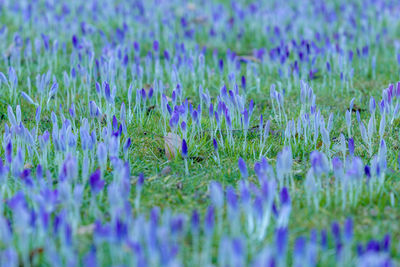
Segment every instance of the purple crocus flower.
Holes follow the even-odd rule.
[[[204,221],[205,227],[204,227],[206,234],[211,235],[213,231],[214,227],[215,213],[214,208],[211,204],[207,209],[205,217],[205,223]]]
[[[243,178],[246,179],[248,176],[248,172],[246,164],[244,160],[240,157],[239,156],[238,165],[239,169]]]
[[[104,188],[105,182],[105,181],[101,179],[101,171],[102,170],[98,169],[96,171],[92,173],[89,179],[90,186],[92,190],[92,191],[95,195],[99,193]]]
[[[90,250],[84,257],[84,265],[88,267],[94,267],[98,266],[97,262],[96,253],[96,248],[93,246]]]
[[[365,165],[364,170],[364,172],[367,177],[367,178],[371,178],[371,169],[369,165]]]
[[[183,158],[187,158],[188,154],[188,149],[187,144],[185,139],[183,139],[182,142],[182,156]]]
[[[290,196],[287,188],[285,187],[283,187],[280,193],[280,198],[282,205],[290,205]]]
[[[199,227],[200,219],[200,215],[198,211],[197,210],[193,210],[191,218],[191,226],[193,231],[196,232],[198,231]]]
[[[187,129],[187,125],[185,121],[182,121],[181,126],[182,132],[185,133],[186,133]]]
[[[224,64],[224,63],[223,59],[220,59],[219,62],[219,68],[221,72],[223,72]]]
[[[215,153],[216,152],[218,152],[218,144],[215,138],[213,140],[213,145]]]
[[[79,41],[77,36],[75,35],[73,35],[72,38],[72,43],[74,48],[77,49],[79,44]]]
[[[164,56],[165,60],[169,61],[170,60],[170,56],[168,51],[166,50],[164,50]]]
[[[212,103],[210,103],[209,110],[209,117],[212,118],[214,112],[214,108]]]
[[[327,235],[327,231],[325,230],[321,230],[321,246],[323,249],[327,249],[328,244]]]
[[[381,247],[380,243],[376,240],[373,239],[369,241],[366,246],[366,252],[379,252],[381,248]]]
[[[296,237],[294,248],[294,255],[297,257],[303,257],[305,254],[306,242],[306,238],[302,237],[298,237],[297,239]]]
[[[131,138],[129,137],[126,141],[123,148],[125,150],[123,151],[127,151],[131,145]]]
[[[72,118],[75,119],[76,116],[74,103],[71,103],[71,108],[69,109],[69,113]]]
[[[244,91],[246,91],[246,77],[243,75],[241,78],[241,84]]]
[[[158,52],[159,48],[159,43],[156,39],[153,43],[153,50],[156,52]]]
[[[226,190],[226,198],[228,206],[233,210],[236,210],[237,208],[237,196],[234,189],[231,185],[229,185]]]
[[[11,139],[6,146],[5,152],[5,156],[6,160],[10,165],[12,161],[12,144]]]
[[[282,259],[283,258],[286,256],[286,250],[288,239],[288,229],[285,227],[280,227],[282,228],[278,228],[275,233],[275,241],[277,257]]]
[[[176,129],[177,126],[179,121],[179,113],[174,111],[171,118],[169,123],[171,128],[174,129]]]
[[[141,172],[138,176],[137,184],[136,184],[138,189],[140,190],[142,187],[144,183],[145,179],[143,172],[142,174]]]
[[[388,252],[390,248],[391,241],[391,237],[390,234],[386,234],[383,239],[382,241],[382,245],[381,246],[383,251]]]
[[[349,152],[351,156],[354,156],[354,148],[355,150],[354,140],[353,138],[349,138],[348,142],[348,146]]]
[[[347,241],[351,241],[353,237],[353,220],[351,218],[347,218],[344,224],[344,237],[346,240]]]
[[[331,226],[332,233],[337,243],[340,242],[341,237],[340,230],[340,226],[338,222],[333,222]]]

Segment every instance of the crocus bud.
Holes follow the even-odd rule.
[[[90,181],[90,186],[92,190],[92,191],[95,195],[99,193],[103,188],[105,183],[105,181],[101,179],[101,173],[100,169],[98,169],[90,176],[89,183]]]
[[[346,219],[344,226],[344,237],[347,241],[351,241],[351,240],[353,237],[353,222],[351,218],[347,218],[349,219]]]
[[[188,149],[187,144],[185,139],[183,139],[182,142],[182,156],[183,158],[187,158],[188,153]]]
[[[353,138],[349,138],[348,142],[348,146],[349,152],[351,156],[354,156],[354,148],[355,150],[354,144],[354,140]]]
[[[246,164],[244,160],[240,157],[238,161],[238,166],[240,171],[243,178],[246,179],[248,176],[248,172]]]
[[[278,228],[275,233],[275,241],[277,257],[282,259],[283,258],[286,256],[286,250],[288,239],[288,229],[286,228]]]
[[[213,140],[213,145],[215,153],[216,152],[218,152],[218,144],[215,138]]]

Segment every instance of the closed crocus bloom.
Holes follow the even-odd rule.
[[[198,232],[200,220],[200,215],[198,211],[196,210],[195,209],[192,213],[191,220],[191,228],[194,232]]]
[[[206,234],[211,235],[214,229],[215,219],[215,211],[213,206],[209,206],[206,212],[205,216],[204,227]]]
[[[344,224],[344,237],[346,240],[347,241],[351,241],[353,237],[353,220],[351,218],[347,218]]]
[[[341,239],[340,226],[338,222],[333,222],[331,226],[331,228],[332,234],[336,241],[336,242],[340,242]]]
[[[218,152],[218,144],[216,139],[214,137],[213,141],[213,145],[215,153],[216,152]]]
[[[182,157],[187,158],[188,154],[188,149],[187,144],[185,139],[183,139],[182,142],[182,151],[181,149],[182,153]]]
[[[97,169],[96,171],[92,173],[89,179],[90,186],[92,190],[92,192],[96,195],[100,192],[101,192],[104,187],[105,183],[105,181],[101,179],[101,173],[100,169]]]
[[[281,204],[284,205],[290,205],[291,202],[289,193],[287,188],[285,187],[283,187],[281,191],[280,196]]]
[[[233,187],[232,186],[228,186],[226,190],[226,198],[228,206],[234,211],[238,210],[237,209],[238,202],[237,200],[237,196],[235,191]]]
[[[278,258],[282,258],[286,257],[286,253],[288,238],[288,229],[286,228],[278,228],[275,232],[275,243],[277,256]]]
[[[143,173],[140,173],[138,176],[137,184],[137,188],[140,190],[142,188],[143,184],[144,184],[145,178]]]
[[[246,164],[244,160],[240,157],[238,161],[238,166],[241,174],[244,179],[246,179],[248,177],[248,173]]]
[[[371,114],[374,114],[376,109],[376,102],[374,98],[374,97],[371,96],[369,103],[369,109]]]
[[[348,146],[349,152],[351,156],[354,156],[354,148],[355,150],[354,140],[353,138],[349,138],[348,142]]]

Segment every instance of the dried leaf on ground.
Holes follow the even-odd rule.
[[[181,149],[182,142],[181,138],[177,135],[173,133],[169,132],[165,137],[164,135],[164,140],[165,154],[169,161],[170,160],[174,158],[175,158],[180,151]]]

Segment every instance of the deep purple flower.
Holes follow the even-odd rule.
[[[165,60],[169,61],[170,57],[169,52],[166,50],[164,50],[164,56]]]
[[[182,142],[182,157],[185,158],[187,157],[188,153],[188,149],[187,144],[185,139],[183,139]]]
[[[245,129],[246,128],[248,128],[249,120],[249,114],[246,108],[245,108],[243,112],[242,111],[243,117],[243,121]]]
[[[170,221],[170,227],[171,233],[179,233],[183,230],[184,224],[184,219],[182,215],[179,215],[172,217]]]
[[[185,121],[182,121],[181,126],[182,131],[185,133],[187,130],[187,125]]]
[[[143,173],[140,173],[138,176],[137,184],[136,184],[139,190],[142,188],[143,184],[144,184],[145,178]]]
[[[170,126],[172,129],[176,129],[177,126],[180,118],[179,115],[179,113],[174,111],[169,122]]]
[[[240,157],[239,156],[238,165],[239,169],[243,178],[246,179],[248,176],[248,172],[246,164],[244,160]]]
[[[23,192],[22,191],[18,191],[14,196],[7,201],[8,206],[13,210],[21,208],[27,208],[27,204],[25,196]]]
[[[244,91],[246,91],[246,77],[243,75],[241,78],[241,84]]]
[[[367,178],[371,178],[371,173],[370,166],[369,165],[365,165],[364,170],[364,172],[367,177]]]
[[[327,249],[328,243],[327,238],[327,234],[326,230],[321,230],[321,246],[323,249]]]
[[[233,256],[237,258],[242,258],[244,253],[244,248],[242,240],[238,238],[234,238],[232,241],[232,246]],[[240,266],[239,264],[238,266]]]
[[[280,198],[282,205],[290,205],[290,197],[287,187],[283,187],[280,193]]]
[[[127,151],[131,145],[131,138],[129,137],[126,141],[123,148],[124,148],[124,151]]]
[[[339,242],[341,238],[340,231],[340,226],[338,222],[333,222],[331,226],[332,233],[337,243],[338,242]]]
[[[72,38],[72,43],[74,48],[77,49],[79,44],[79,41],[76,35],[73,35]]]
[[[232,209],[235,210],[237,209],[237,197],[236,193],[234,189],[231,185],[229,185],[226,190],[226,198],[228,206]]]
[[[86,255],[85,254],[84,261],[84,265],[88,267],[94,267],[98,266],[97,261],[96,253],[96,249],[94,245]]]
[[[278,258],[284,258],[286,255],[286,250],[288,239],[288,229],[285,227],[280,227],[282,228],[278,228],[275,233],[275,239],[276,251]]]
[[[200,219],[200,215],[198,211],[197,210],[193,210],[191,218],[191,224],[192,230],[197,232],[199,228]]]
[[[294,248],[294,254],[295,256],[300,257],[304,256],[306,245],[306,238],[302,237],[298,237],[297,239],[296,237]]]
[[[379,252],[381,248],[381,247],[380,243],[376,240],[373,239],[369,241],[366,246],[366,251],[369,252]]]
[[[347,241],[351,241],[353,237],[353,220],[350,218],[346,219],[346,220],[344,224],[344,237]]]
[[[126,238],[128,232],[128,228],[127,224],[123,222],[119,219],[117,219],[115,223],[115,230],[116,236],[119,241],[125,238]]]
[[[143,87],[140,91],[141,98],[144,103],[146,100],[146,91]]]
[[[92,191],[95,195],[99,193],[104,188],[105,182],[105,181],[101,179],[101,171],[100,169],[96,169],[96,171],[92,173],[89,179],[90,186],[92,190]]]
[[[212,118],[214,112],[214,108],[212,103],[210,103],[209,110],[209,117]]]
[[[221,72],[223,72],[224,64],[224,63],[223,59],[220,59],[219,62],[219,68]]]
[[[215,217],[214,213],[214,208],[211,204],[206,211],[205,220],[205,231],[208,235],[212,234],[214,227],[214,217]]]
[[[37,168],[36,169],[36,176],[38,180],[39,178],[39,180],[43,178],[43,169],[41,165],[42,164],[38,164]]]
[[[118,130],[118,123],[117,119],[115,115],[113,115],[112,124],[114,133],[115,132]]]
[[[153,43],[153,50],[156,52],[158,52],[159,48],[159,43],[156,39]]]
[[[71,103],[71,108],[69,109],[69,113],[72,118],[74,119],[76,115],[75,111],[75,107],[73,103]]]
[[[391,237],[390,234],[386,234],[383,239],[382,242],[382,246],[381,244],[382,250],[384,250],[386,252],[388,252],[390,248],[391,241]]]
[[[139,52],[140,51],[140,47],[139,43],[135,41],[133,44],[135,52]]]
[[[215,153],[216,152],[218,152],[218,144],[215,138],[213,140],[213,145]]]
[[[12,161],[12,145],[11,140],[10,140],[6,147],[5,156],[6,160],[10,165]]]
[[[354,148],[355,150],[354,140],[353,138],[349,138],[348,142],[348,146],[349,152],[351,156],[354,156]]]

